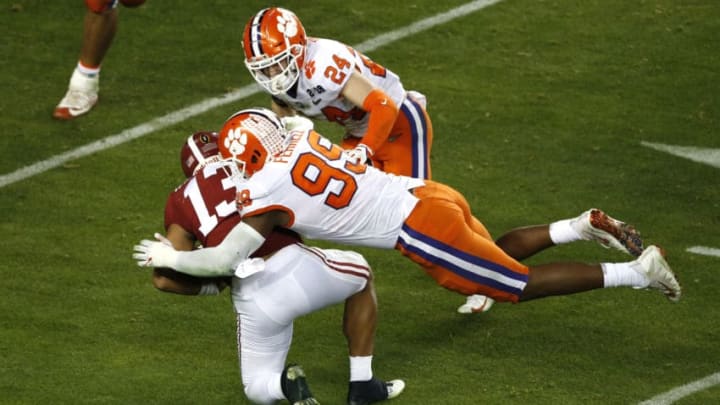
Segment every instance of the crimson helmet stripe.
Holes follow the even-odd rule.
[[[250,48],[253,57],[259,56],[263,55],[262,44],[261,45],[262,37],[262,28],[261,24],[264,16],[270,8],[265,8],[256,14],[251,23],[250,26],[249,38],[250,42]]]
[[[201,164],[205,161],[203,154],[199,149],[197,145],[194,140],[194,138],[195,134],[193,134],[188,137],[187,144],[192,154],[195,158],[198,163]]]

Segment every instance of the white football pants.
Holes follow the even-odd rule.
[[[242,279],[234,277],[232,288],[232,296],[237,316],[238,351],[241,376],[246,396],[252,401],[259,404],[272,404],[284,398],[280,386],[280,380],[292,339],[294,319],[336,303],[344,302],[347,298],[364,289],[370,276],[369,266],[363,257],[356,252],[316,248],[298,244],[285,247],[266,260],[264,270]]]

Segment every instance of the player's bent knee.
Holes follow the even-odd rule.
[[[263,378],[256,378],[244,386],[244,391],[247,398],[251,402],[255,404],[267,404],[269,405],[277,403],[277,399],[273,398],[270,394],[267,381]]]

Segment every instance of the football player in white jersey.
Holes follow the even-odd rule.
[[[236,163],[237,206],[242,219],[217,247],[190,252],[179,252],[160,242],[144,240],[134,248],[138,265],[171,267],[187,274],[208,276],[229,275],[228,268],[235,268],[242,275],[248,255],[257,249],[276,226],[288,227],[310,238],[347,244],[397,250],[419,265],[441,286],[464,295],[482,294],[501,302],[521,302],[549,296],[571,294],[602,288],[625,286],[656,289],[674,303],[681,298],[681,287],[658,246],[644,247],[634,228],[611,218],[598,209],[591,209],[575,218],[512,230],[495,242],[481,222],[473,216],[465,198],[449,186],[429,180],[393,175],[348,159],[341,149],[313,130],[311,123],[293,124],[293,131],[268,109],[250,109],[237,112],[225,122],[218,140],[221,156]],[[579,240],[593,240],[622,250],[639,253],[639,257],[631,262],[594,264],[559,262],[527,266],[518,261],[548,247]]]
[[[375,167],[393,174],[430,179],[431,173],[429,157],[433,138],[432,124],[426,110],[426,97],[416,91],[406,91],[397,75],[351,47],[331,39],[308,37],[300,20],[293,12],[282,8],[272,7],[261,10],[249,20],[244,29],[243,44],[246,66],[256,80],[272,96],[271,109],[281,116],[293,115],[298,112],[307,117],[337,122],[345,127],[345,136],[341,145],[353,160],[365,162],[369,158]],[[495,301],[483,295],[471,295],[457,310],[461,313],[487,312]]]
[[[191,295],[215,295],[229,284],[237,317],[239,363],[245,394],[253,403],[270,404],[285,398],[293,404],[316,404],[300,366],[285,364],[292,337],[294,319],[333,304],[345,302],[343,331],[347,339],[350,358],[349,404],[369,404],[398,396],[405,386],[401,379],[385,382],[373,376],[371,366],[376,326],[377,305],[370,268],[362,256],[354,252],[310,247],[303,244],[298,234],[278,227],[252,256],[256,258],[246,268],[252,270],[243,278],[202,278],[190,276],[165,268],[154,268],[153,284],[162,291]],[[217,133],[197,132],[189,137],[181,151],[181,166],[188,179],[168,196],[165,211],[166,236],[169,243],[181,250],[191,250],[198,244],[208,247],[218,245],[240,220],[234,201],[236,193],[225,166],[218,156]]]
[[[432,141],[432,125],[425,109],[426,99],[421,93],[406,90],[397,75],[346,44],[330,39],[308,37],[302,24],[294,13],[284,8],[270,7],[261,10],[246,23],[242,41],[246,66],[254,78],[272,97],[272,110],[282,116],[293,115],[297,112],[307,117],[335,122],[345,127],[345,136],[341,146],[350,151],[351,158],[358,162],[372,161],[375,167],[390,173],[422,178],[430,178],[430,152]]]

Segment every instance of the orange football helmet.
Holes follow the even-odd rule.
[[[250,19],[244,29],[242,45],[243,45],[246,66],[257,82],[269,92],[274,95],[286,92],[297,82],[304,61],[305,47],[307,39],[303,25],[294,13],[284,8],[273,7],[263,9]]]
[[[235,174],[247,179],[264,166],[266,162],[283,151],[286,145],[287,132],[276,114],[268,109],[257,108],[241,110],[232,115],[224,124],[219,134],[218,143],[220,154],[223,159],[234,161],[240,172]]]
[[[218,147],[218,132],[199,131],[189,136],[181,149],[180,160],[181,166],[186,177],[191,177],[206,165],[210,163],[220,161],[221,159]]]

